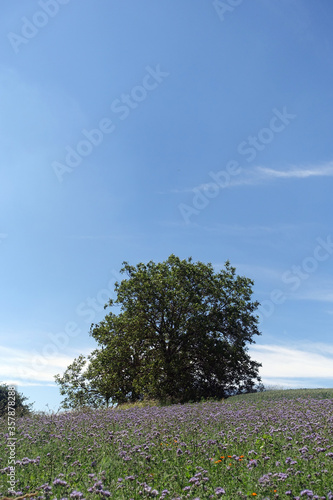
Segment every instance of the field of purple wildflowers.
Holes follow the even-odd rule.
[[[315,399],[308,390],[299,397],[265,397],[266,394],[231,398],[223,401],[169,406],[137,407],[126,409],[90,410],[43,415],[39,414],[16,419],[16,431],[15,496],[36,493],[33,498],[42,500],[79,499],[180,499],[250,498],[265,499],[333,499],[333,395],[324,399]],[[9,455],[7,421],[2,419],[0,425],[0,497],[9,496],[7,480]]]

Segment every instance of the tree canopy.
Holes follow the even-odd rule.
[[[115,283],[116,301],[110,300],[106,307],[121,306],[118,314],[111,312],[98,324],[92,324],[90,334],[100,346],[85,360],[82,355],[67,369],[63,377],[55,376],[63,394],[67,394],[66,407],[74,407],[80,404],[105,404],[139,400],[146,397],[174,403],[199,400],[203,398],[221,398],[232,394],[255,391],[262,388],[258,370],[261,365],[249,358],[247,343],[254,343],[253,336],[258,334],[258,318],[254,313],[260,303],[251,300],[253,280],[236,275],[236,269],[227,261],[224,269],[216,273],[211,263],[193,262],[191,258],[182,261],[173,254],[166,261],[157,264],[152,261],[131,266],[125,261],[121,272],[128,277]],[[86,371],[82,372],[85,362],[89,361]]]

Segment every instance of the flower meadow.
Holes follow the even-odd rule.
[[[308,397],[268,399],[236,398],[221,401],[167,406],[136,407],[125,409],[84,410],[54,414],[37,414],[16,419],[16,461],[15,465],[16,485],[12,498],[32,493],[36,499],[146,499],[236,499],[241,498],[276,499],[333,499],[333,399],[316,399]],[[7,422],[3,418],[0,425],[1,454],[0,463],[0,496],[9,496],[7,480],[9,456]]]

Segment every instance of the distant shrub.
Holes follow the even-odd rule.
[[[15,416],[19,417],[28,415],[31,413],[31,409],[32,403],[26,404],[25,402],[28,398],[21,394],[15,389],[14,391],[11,390],[13,386],[4,383],[0,385],[0,417],[5,417],[8,413],[8,408],[15,408]],[[12,392],[15,392],[15,396],[13,396]]]
[[[114,409],[117,410],[121,410],[137,408],[150,407],[157,406],[161,406],[161,404],[159,401],[151,399],[147,399],[149,400],[144,400],[136,402],[130,403],[130,402],[118,404]]]

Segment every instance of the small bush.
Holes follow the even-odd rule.
[[[0,384],[0,417],[6,417],[8,413],[8,408],[15,408],[15,416],[19,417],[28,415],[31,413],[31,409],[32,403],[28,404],[24,403],[28,398],[21,394],[15,389],[15,396],[9,396],[11,386],[5,383]],[[14,401],[14,405],[10,405],[13,403]]]

